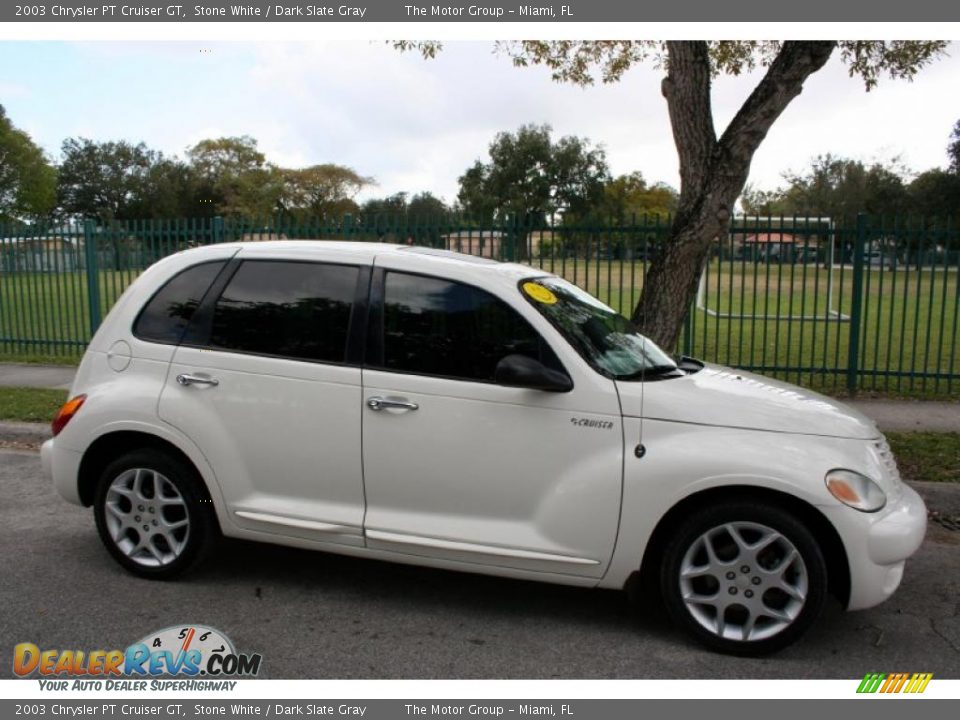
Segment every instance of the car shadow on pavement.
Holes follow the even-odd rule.
[[[656,592],[632,592],[561,585],[425,567],[224,538],[208,560],[184,581],[222,585],[240,582],[244,591],[261,601],[295,592],[322,593],[326,599],[336,598],[351,604],[367,604],[372,611],[383,612],[387,606],[399,612],[415,611],[436,616],[440,612],[487,621],[494,619],[510,625],[526,622],[545,624],[575,624],[583,631],[633,632],[658,641],[699,648],[674,626]],[[829,603],[821,622],[842,614],[838,602]]]

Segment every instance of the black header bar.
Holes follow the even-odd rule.
[[[960,4],[934,0],[913,0],[909,3],[891,0],[809,0],[803,3],[771,2],[767,0],[686,0],[676,3],[629,0],[568,0],[530,4],[510,2],[482,2],[458,4],[418,2],[414,0],[353,0],[345,3],[305,2],[301,0],[219,2],[210,0],[199,3],[167,0],[142,0],[133,3],[101,4],[88,0],[27,0],[23,3],[1,4],[0,17],[1,22],[416,22],[685,22],[960,22]]]

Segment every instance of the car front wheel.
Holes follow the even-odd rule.
[[[723,652],[745,655],[762,655],[777,651],[797,640],[819,616],[826,599],[827,573],[824,558],[814,536],[795,516],[772,504],[745,502],[727,502],[700,509],[683,521],[668,546],[661,568],[661,588],[666,606],[674,620],[704,645]]]
[[[144,448],[127,453],[108,465],[101,474],[94,502],[94,513],[100,537],[114,559],[129,571],[144,577],[164,579],[180,574],[200,560],[212,538],[214,523],[211,506],[194,469],[178,458],[153,448]]]

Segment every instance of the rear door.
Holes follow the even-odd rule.
[[[233,522],[243,528],[324,542],[362,546],[363,490],[360,443],[361,369],[347,357],[351,331],[362,326],[370,268],[350,262],[268,258],[242,251],[226,276],[215,284],[175,353],[160,401],[159,416],[194,439],[214,469]]]

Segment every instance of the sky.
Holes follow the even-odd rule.
[[[270,161],[289,168],[329,162],[348,166],[378,182],[357,199],[426,190],[453,202],[459,175],[478,158],[486,159],[487,147],[498,131],[513,131],[525,123],[551,124],[555,136],[578,135],[603,146],[613,175],[640,170],[647,179],[678,186],[677,160],[660,85],[662,73],[649,64],[634,67],[616,84],[584,88],[552,82],[545,68],[514,68],[508,58],[494,53],[490,41],[448,42],[434,61],[399,53],[381,41],[354,40],[341,42],[0,42],[0,100],[13,122],[56,159],[63,139],[80,136],[102,141],[123,139],[182,156],[187,147],[206,137],[253,135]],[[770,190],[782,183],[782,172],[804,170],[816,155],[830,153],[867,161],[897,157],[914,172],[944,165],[950,130],[960,117],[960,46],[953,44],[949,55],[923,71],[914,82],[884,80],[869,94],[836,58],[812,78],[773,128],[754,158],[749,183]],[[715,122],[720,133],[759,79],[759,73],[716,79],[713,92]]]

